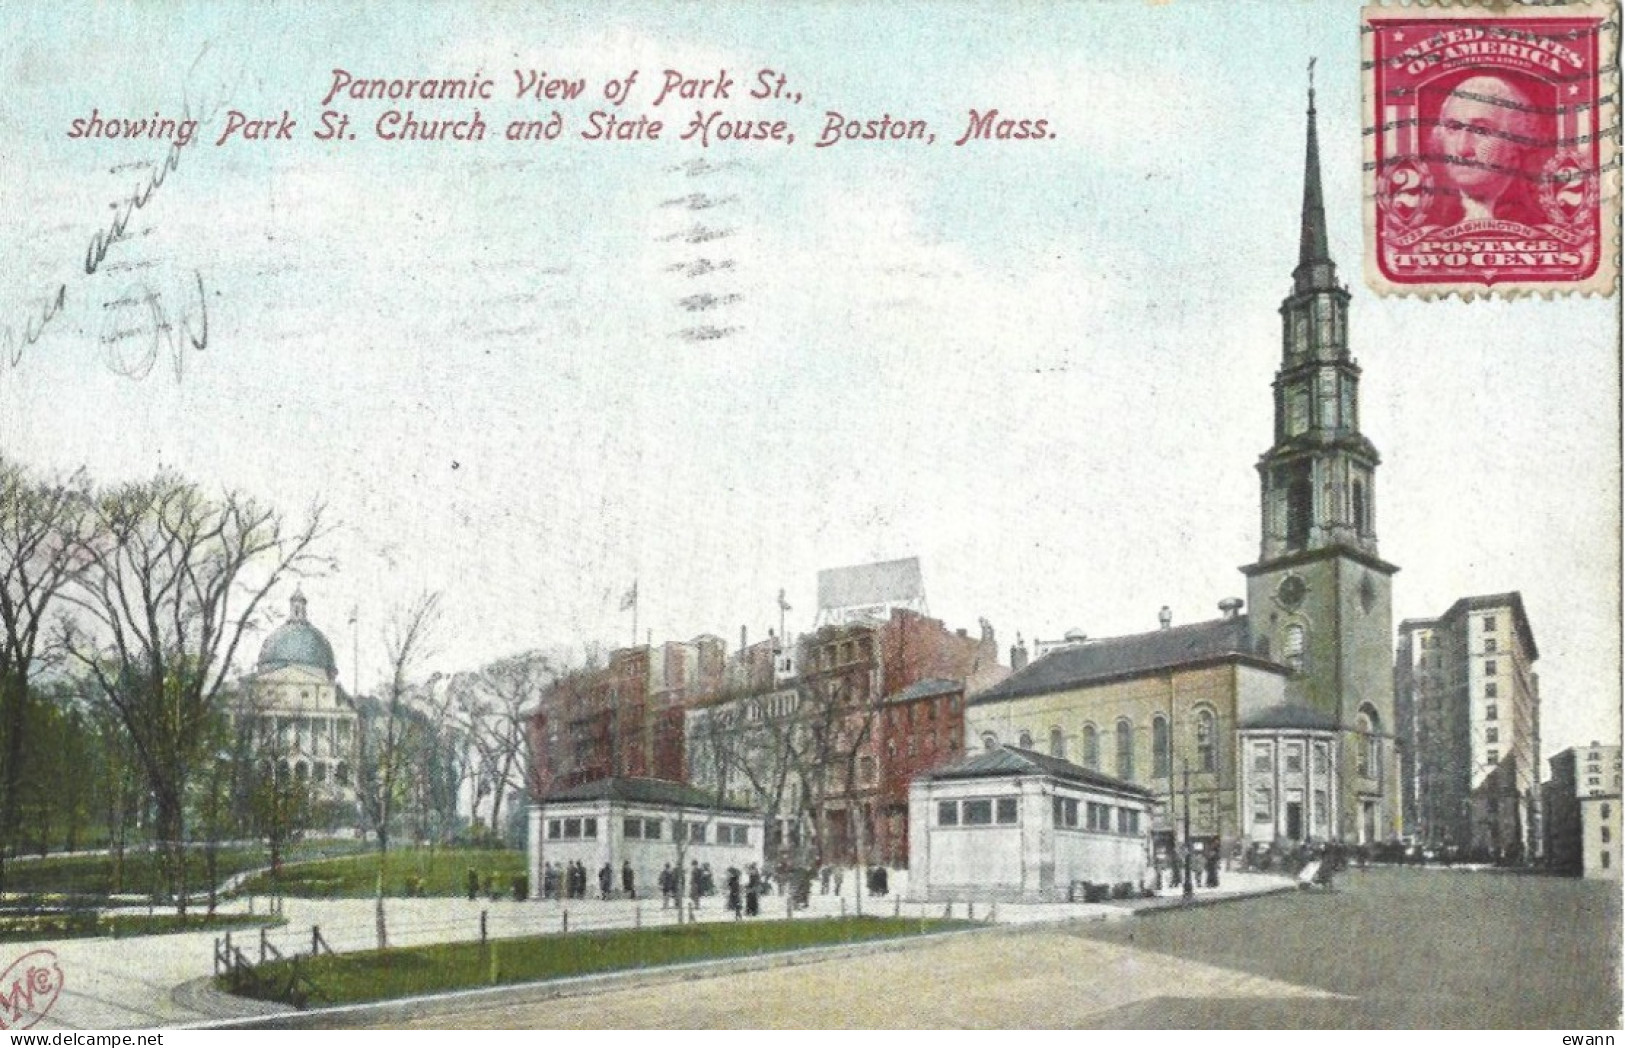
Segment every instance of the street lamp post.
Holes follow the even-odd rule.
[[[1191,866],[1193,856],[1191,834],[1190,797],[1190,767],[1188,759],[1182,759],[1184,788],[1184,812],[1183,816],[1184,846],[1183,878],[1182,891],[1183,897],[1188,900],[1194,896],[1194,887]]]

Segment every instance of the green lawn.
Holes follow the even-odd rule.
[[[0,915],[0,942],[34,942],[53,939],[104,937],[116,938],[206,930],[216,930],[279,925],[281,920],[262,916],[216,914],[213,918],[201,913],[190,913],[182,918],[173,913],[137,914],[126,913],[106,914],[91,910],[68,912]]]
[[[413,894],[444,897],[466,895],[467,870],[473,868],[483,883],[488,873],[505,896],[510,892],[512,878],[525,872],[526,853],[518,850],[448,849],[409,848],[387,852],[384,887],[386,895],[399,896],[408,895],[408,878],[416,878],[421,886]],[[280,892],[297,897],[372,897],[375,892],[378,865],[375,851],[289,866],[281,871]],[[244,894],[269,894],[279,889],[266,873],[247,880],[238,891]]]
[[[149,893],[157,886],[160,857],[142,848],[124,853],[121,871],[116,871],[113,855],[70,855],[8,861],[5,865],[5,887],[6,893],[96,896]],[[216,871],[221,882],[236,874],[268,865],[270,856],[263,846],[222,848],[217,855]],[[364,842],[323,840],[299,843],[287,848],[284,861],[296,861],[302,858],[341,850],[351,851],[364,847]],[[187,851],[187,882],[194,897],[207,895],[207,866],[203,850],[194,848]]]
[[[813,946],[918,935],[967,926],[965,922],[857,917],[842,919],[717,923],[495,940],[488,946],[472,942],[361,952],[299,960],[299,969],[319,991],[313,1000],[325,1004],[350,1004],[498,984],[520,983],[734,956],[772,953]],[[258,969],[265,980],[261,987],[238,990],[243,994],[272,1000],[289,979],[289,962],[278,962]],[[221,989],[230,991],[228,976],[215,980]]]

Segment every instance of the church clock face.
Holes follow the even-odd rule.
[[[1290,609],[1295,608],[1300,605],[1307,591],[1307,585],[1300,576],[1290,575],[1279,584],[1276,594],[1277,598],[1282,605]]]

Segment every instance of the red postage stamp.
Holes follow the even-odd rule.
[[[1567,6],[1426,7],[1368,6],[1363,14],[1367,280],[1379,292],[1512,294],[1573,291],[1612,293],[1618,272],[1618,7],[1578,2]]]

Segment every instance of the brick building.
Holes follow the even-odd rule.
[[[750,648],[731,660],[718,693],[695,701],[686,718],[689,782],[728,801],[753,805],[765,819],[770,848],[819,845],[819,861],[907,863],[907,783],[917,774],[953,760],[962,753],[964,695],[1002,680],[1009,670],[999,663],[994,631],[985,621],[976,637],[906,608],[892,607],[886,619],[847,619],[799,637],[792,652],[775,650],[770,658],[750,656]]]
[[[683,715],[694,696],[713,693],[719,687],[726,661],[725,642],[711,634],[688,641],[616,649],[602,667],[584,669],[561,677],[549,687],[530,723],[533,754],[532,788],[538,796],[611,777],[653,778],[680,782],[684,775]]]

